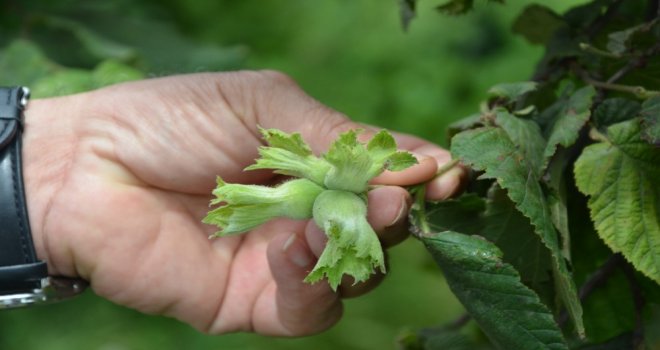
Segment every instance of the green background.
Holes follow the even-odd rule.
[[[527,80],[543,51],[510,34],[510,26],[521,9],[532,1],[512,1],[504,6],[476,0],[476,11],[460,17],[445,17],[432,10],[439,1],[424,0],[419,3],[418,15],[407,32],[401,30],[397,0],[186,1],[182,0],[102,1],[15,1],[1,0],[0,5],[0,85],[25,84],[32,87],[36,97],[74,93],[125,80],[175,74],[240,69],[276,69],[291,75],[311,96],[357,120],[400,131],[410,132],[446,146],[445,129],[448,123],[475,112],[489,87],[500,82]],[[61,304],[0,312],[0,349],[337,349],[395,349],[397,337],[405,330],[446,323],[464,313],[420,244],[412,239],[390,250],[390,273],[379,289],[361,298],[345,301],[345,316],[336,327],[320,335],[297,339],[274,339],[251,334],[206,336],[175,320],[140,314],[102,300],[89,291],[76,299]],[[546,4],[559,12],[583,1],[562,0]],[[482,336],[471,327],[472,336]]]

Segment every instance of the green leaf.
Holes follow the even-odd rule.
[[[78,69],[61,69],[32,83],[32,93],[35,98],[51,97],[68,95],[92,90],[95,86],[91,72],[86,70]]]
[[[21,40],[16,40],[5,50],[0,58],[0,71],[4,72],[0,81],[7,85],[25,85],[31,87],[32,96],[40,98],[66,95],[90,90],[115,83],[143,78],[143,74],[131,67],[113,60],[103,61],[92,70],[72,69],[60,66],[48,60],[40,50],[32,42]]]
[[[556,67],[554,63],[563,58],[579,56],[584,54],[579,45],[580,41],[574,34],[571,29],[563,26],[558,28],[548,41],[546,45],[546,51],[544,57],[541,59],[537,75],[540,74],[552,74],[554,66]]]
[[[513,25],[513,32],[522,36],[532,44],[537,44],[541,45],[547,43],[557,29],[565,24],[562,18],[549,8],[538,4],[533,4],[526,7],[520,15],[518,16]]]
[[[451,152],[462,160],[465,164],[470,165],[477,170],[485,171],[481,178],[494,178],[507,191],[509,197],[514,201],[518,210],[530,219],[542,241],[551,252],[555,277],[561,299],[568,310],[579,334],[583,335],[584,331],[582,323],[582,311],[574,282],[571,277],[560,249],[557,234],[552,221],[550,209],[547,200],[539,183],[540,177],[531,164],[518,149],[508,136],[505,131],[499,128],[485,127],[460,133],[453,138],[451,144]]]
[[[32,42],[25,40],[18,39],[11,42],[0,54],[0,84],[4,86],[24,85],[32,87],[34,82],[50,74],[58,69],[57,65],[48,60],[38,47]]]
[[[68,95],[87,91],[99,88],[104,86],[127,81],[140,79],[144,77],[142,73],[131,67],[117,61],[110,60],[102,62],[91,71],[79,69],[60,68],[48,75],[37,80],[32,83],[32,93],[34,97],[39,98]]]
[[[489,97],[494,98],[501,98],[506,99],[510,101],[515,101],[519,97],[529,92],[536,90],[538,84],[536,82],[528,81],[523,82],[505,83],[498,84],[490,88],[488,92]]]
[[[354,277],[355,283],[366,281],[376,268],[385,273],[385,266],[383,252],[378,237],[366,219],[367,207],[365,200],[356,194],[345,191],[325,190],[316,198],[313,208],[313,217],[315,222],[327,235],[328,241],[324,250],[314,268],[304,280],[312,284],[326,277],[333,290],[336,290],[341,281],[344,274]]]
[[[105,86],[119,83],[129,81],[137,80],[145,78],[145,75],[140,71],[126,64],[113,60],[107,60],[100,63],[92,72],[92,80],[95,88],[99,88]]]
[[[528,218],[517,210],[514,203],[509,199],[505,191],[498,186],[493,186],[489,192],[484,219],[485,225],[482,234],[485,238],[494,243],[502,250],[506,262],[511,264],[520,274],[523,282],[538,292],[542,287],[546,287],[545,283],[551,280],[552,263],[549,251],[541,241],[535,231]]]
[[[479,126],[483,126],[481,115],[480,113],[476,113],[452,123],[447,127],[447,138],[450,139],[458,133],[462,131],[474,128]]]
[[[640,113],[641,107],[640,103],[636,101],[624,98],[619,98],[617,97],[604,100],[594,111],[592,119],[593,123],[603,130],[609,126],[617,123],[637,117]]]
[[[642,117],[642,138],[648,142],[656,146],[660,146],[660,97],[654,97],[645,101],[642,105],[640,113]]]
[[[248,53],[244,46],[221,47],[216,44],[206,44],[198,42],[183,34],[173,21],[162,20],[162,13],[152,6],[147,6],[137,10],[142,13],[136,16],[122,1],[117,3],[97,3],[87,2],[82,6],[65,6],[49,13],[57,13],[57,16],[46,15],[43,21],[35,21],[30,30],[34,33],[33,37],[50,57],[73,66],[93,66],[106,59],[110,58],[135,65],[146,71],[160,75],[177,73],[237,69]],[[62,41],[77,50],[63,49]]]
[[[616,268],[610,272],[608,278],[601,281],[596,288],[592,288],[589,296],[583,299],[584,317],[585,327],[589,342],[596,343],[601,342],[633,329],[635,312],[629,284],[626,280],[620,268]],[[569,220],[571,232],[575,233],[572,238],[572,248],[575,252],[572,264],[575,279],[578,284],[584,286],[590,278],[604,274],[602,268],[607,262],[611,264],[612,252],[599,237],[589,216],[589,210],[587,206],[587,199],[572,185],[568,192]],[[648,280],[652,284],[657,288],[653,282]]]
[[[658,24],[659,22],[657,18],[648,22],[642,23],[626,29],[610,33],[608,36],[607,49],[615,56],[635,56],[640,53],[656,44],[658,39],[657,30],[659,29]],[[637,21],[633,22],[627,22],[630,23],[640,23]]]
[[[608,143],[599,143],[587,147],[575,164],[576,183],[580,191],[590,197],[588,204],[594,222],[599,235],[614,252],[621,252],[636,268],[660,284],[660,150],[641,139],[641,124],[639,118],[610,126],[607,131]]]
[[[568,223],[568,216],[566,202],[565,198],[562,197],[558,189],[553,188],[548,191],[548,203],[551,213],[551,219],[561,238],[561,250],[564,257],[569,261],[571,260],[570,237],[570,233]]]
[[[642,27],[641,26],[635,26],[635,27],[620,31],[614,32],[609,34],[608,37],[607,49],[611,52],[615,54],[620,55],[624,53],[628,50],[628,42],[631,36]]]
[[[466,13],[472,9],[473,5],[473,0],[450,0],[443,4],[436,7],[436,10],[444,14],[451,15],[461,15]]]
[[[399,0],[400,17],[403,29],[406,31],[408,30],[411,22],[416,16],[416,6],[417,0]]]
[[[602,15],[602,9],[614,2],[616,0],[595,0],[580,5],[574,6],[564,13],[563,17],[569,24],[573,28],[583,28],[589,26],[597,18]]]
[[[429,202],[422,208],[413,207],[411,215],[413,227],[416,232],[422,232],[429,231],[436,232],[449,231],[464,232],[468,234],[480,234],[484,227],[484,223],[482,219],[483,213],[486,207],[484,199],[474,194],[465,194],[455,199],[450,199],[437,202]],[[426,224],[421,224],[423,219]]]
[[[545,168],[553,155],[554,155],[558,146],[569,147],[577,140],[580,131],[588,120],[591,114],[590,110],[595,93],[595,89],[591,86],[587,86],[578,90],[571,95],[563,111],[554,122],[550,131],[547,144],[545,148],[543,168]]]
[[[278,217],[288,217],[294,219],[307,219],[312,217],[314,201],[324,189],[311,181],[306,179],[297,179],[286,182],[276,187],[271,187],[255,185],[228,184],[218,177],[217,182],[217,187],[212,193],[217,197],[210,203],[213,205],[220,204],[220,206],[210,211],[203,221],[205,223],[215,225],[220,229],[215,236],[223,236],[245,232],[262,224],[271,219]]]
[[[561,332],[548,308],[541,303],[537,295],[520,281],[520,276],[512,266],[502,261],[502,254],[495,245],[477,236],[470,236],[450,231],[422,236],[421,239],[431,253],[442,270],[451,289],[492,342],[500,349],[568,349]]]
[[[427,328],[413,332],[407,332],[400,337],[398,342],[401,350],[471,350],[475,349],[477,345],[467,336],[461,333],[457,330],[453,330],[445,328]]]
[[[533,120],[538,124],[546,137],[547,137],[552,125],[555,121],[564,111],[568,100],[568,96],[562,95],[553,102],[539,113],[533,116]]]
[[[552,221],[560,236],[562,252],[565,258],[570,262],[572,261],[571,246],[571,239],[569,226],[568,209],[568,192],[567,187],[572,179],[572,173],[568,172],[569,166],[572,166],[574,160],[571,152],[566,149],[559,149],[550,162],[544,175],[543,179],[546,186],[548,204],[550,208]]]
[[[513,143],[518,147],[534,169],[540,170],[542,165],[544,148],[546,142],[541,133],[539,126],[534,121],[517,117],[511,114],[504,109],[501,108],[496,111],[495,123],[504,129]]]
[[[91,30],[84,24],[74,20],[63,17],[53,16],[48,15],[43,17],[44,24],[55,29],[63,29],[71,32],[81,43],[84,48],[95,57],[100,60],[113,59],[121,61],[128,61],[135,58],[137,53],[133,48],[103,36]]]

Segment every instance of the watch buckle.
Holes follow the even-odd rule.
[[[22,93],[20,96],[20,98],[19,103],[23,110],[26,107],[30,97],[30,90],[28,87],[22,86],[20,88]]]
[[[48,304],[70,298],[83,292],[86,288],[88,284],[85,280],[61,277],[49,276],[41,279],[41,286],[30,291],[11,293],[13,294],[0,295],[0,309],[16,308],[35,305]]]

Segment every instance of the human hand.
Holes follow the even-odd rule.
[[[325,282],[310,285],[302,282],[322,251],[326,236],[310,221],[274,220],[244,235],[208,240],[216,228],[200,223],[207,211],[216,174],[229,182],[268,184],[278,180],[267,171],[242,172],[256,157],[261,140],[256,125],[301,133],[316,153],[323,153],[338,134],[352,128],[366,128],[368,137],[370,128],[352,122],[304,94],[289,78],[275,72],[239,72],[169,77],[122,84],[79,95],[30,102],[26,115],[24,142],[24,173],[33,238],[39,258],[48,262],[49,274],[86,278],[96,293],[117,303],[145,312],[172,316],[208,333],[251,331],[272,335],[302,335],[320,332],[335,323],[341,315],[341,297],[359,296],[374,287],[383,276],[377,275],[363,284],[344,283],[335,294]],[[406,214],[411,198],[401,186],[432,180],[438,166],[451,160],[448,152],[412,136],[396,135],[400,147],[418,153],[420,164],[402,172],[381,174],[377,182],[384,185],[370,192],[368,218],[386,248],[406,237]],[[457,167],[429,184],[428,197],[444,199],[458,191],[465,172]]]

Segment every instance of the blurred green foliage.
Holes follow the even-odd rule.
[[[475,111],[489,87],[499,82],[527,80],[543,51],[509,32],[514,18],[530,0],[501,5],[491,2],[476,2],[476,11],[460,17],[439,16],[433,9],[434,1],[419,1],[418,14],[406,33],[402,30],[396,1],[385,2],[374,0],[277,1],[92,0],[0,0],[0,85],[31,85],[36,97],[56,96],[88,90],[123,81],[180,73],[242,69],[278,69],[290,75],[313,97],[359,121],[415,134],[444,145],[446,141],[445,130],[449,123]],[[418,243],[409,241],[391,250],[390,274],[381,287],[367,296],[346,302],[345,317],[335,328],[321,335],[299,339],[274,339],[248,334],[205,336],[174,320],[141,314],[109,303],[88,292],[76,300],[51,306],[0,312],[0,349],[372,349],[394,349],[396,336],[406,329],[444,323],[462,314],[461,308]],[[548,5],[559,12],[582,1],[561,0]]]

